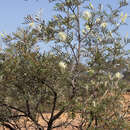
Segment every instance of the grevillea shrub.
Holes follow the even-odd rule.
[[[125,82],[123,72],[126,67],[127,69],[126,54],[128,58],[129,53],[124,48],[127,43],[121,35],[119,30],[121,25],[126,25],[127,13],[121,13],[121,11],[127,4],[117,4],[117,8],[113,7],[109,5],[104,7],[101,3],[95,2],[91,0],[50,0],[50,3],[53,3],[56,14],[51,20],[46,20],[41,18],[40,13],[36,14],[34,18],[29,14],[25,19],[26,28],[19,29],[10,35],[3,35],[3,41],[6,45],[6,47],[0,54],[0,68],[1,66],[0,75],[0,124],[13,130],[32,127],[33,129],[40,130],[46,128],[49,130],[60,127],[72,129],[78,129],[82,130],[87,129],[110,130],[108,129],[118,130],[127,128],[128,125],[125,117],[127,110],[123,108],[122,101],[124,101],[123,95],[127,89],[126,80]],[[41,42],[45,48],[45,52],[41,51],[37,44]],[[65,120],[55,122],[66,114]],[[47,112],[51,115],[49,117],[45,116]],[[78,123],[74,123],[72,122],[78,119]],[[19,122],[24,118],[24,122]],[[49,51],[47,49],[49,45]],[[45,123],[39,123],[43,121]]]

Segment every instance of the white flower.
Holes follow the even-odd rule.
[[[89,87],[86,83],[85,88],[88,90]]]
[[[85,20],[89,20],[91,17],[92,16],[90,12],[88,11],[84,11],[83,13],[83,17]]]
[[[61,69],[65,69],[67,66],[64,62],[60,61],[62,62],[59,62],[59,66]]]
[[[115,74],[115,77],[118,79],[122,79],[124,77],[123,74],[122,74],[118,72]]]
[[[65,41],[67,37],[66,33],[62,32],[59,32],[58,35],[59,40],[61,41]]]
[[[104,84],[106,88],[107,85],[108,83],[106,80]]]
[[[95,85],[95,82],[96,81],[92,80],[90,81],[92,85]]]
[[[106,22],[103,22],[101,25],[102,28],[106,28],[107,24]]]
[[[112,32],[110,30],[109,34],[112,38]]]
[[[29,23],[29,26],[32,28],[36,27],[35,26],[34,22],[30,22],[32,23]]]
[[[86,27],[86,30],[90,31],[90,29],[89,25],[84,26]]]
[[[100,84],[104,84],[103,81],[100,81]]]
[[[121,25],[118,23],[116,23],[116,27],[119,27]]]
[[[96,21],[96,23],[100,23],[100,18],[97,18]]]
[[[27,74],[28,73],[24,73],[25,77]]]
[[[111,81],[113,79],[112,76],[112,74],[110,73],[108,73],[108,77]]]
[[[94,71],[95,70],[91,69],[87,71],[90,73],[94,73]]]
[[[82,32],[84,35],[86,33],[85,29],[83,29]]]
[[[70,17],[74,19],[75,17],[75,15],[70,15]]]
[[[96,107],[96,103],[97,102],[93,101],[93,106]]]

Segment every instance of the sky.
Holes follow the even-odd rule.
[[[0,32],[4,32],[8,33],[15,32],[18,27],[22,27],[24,25],[22,24],[24,21],[24,17],[28,15],[29,14],[33,14],[39,11],[41,7],[43,10],[43,17],[44,19],[48,19],[51,18],[52,15],[54,15],[54,11],[52,11],[53,7],[52,4],[49,3],[48,0],[27,0],[29,1],[21,0],[1,0],[0,7]],[[130,18],[128,18],[126,22],[128,23],[128,26],[123,26],[125,27],[121,28],[121,34],[125,36],[128,31],[128,36],[130,39]],[[114,7],[118,4],[116,3],[120,1],[118,0],[91,0],[94,2],[92,3],[96,3],[99,2],[104,4],[109,3]],[[128,0],[129,5],[126,8],[125,6],[123,12],[127,12],[128,16],[130,16],[130,0]],[[130,45],[129,45],[126,47],[130,49]],[[105,6],[104,7],[105,9]]]

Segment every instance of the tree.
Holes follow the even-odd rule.
[[[75,128],[80,130],[87,129],[120,129],[127,128],[127,122],[125,119],[125,112],[120,101],[124,100],[123,95],[127,87],[122,82],[123,75],[119,72],[118,73],[119,68],[123,68],[125,63],[124,62],[125,51],[124,46],[126,44],[119,32],[120,26],[124,25],[127,14],[119,13],[124,5],[123,5],[114,9],[109,5],[105,11],[101,4],[94,6],[98,6],[98,8],[94,7],[88,0],[49,0],[55,3],[54,9],[57,11],[57,15],[47,22],[40,17],[38,13],[35,18],[29,15],[25,18],[25,23],[30,25],[24,29],[19,29],[11,35],[6,35],[3,39],[7,46],[4,52],[1,52],[1,60],[0,64],[1,68],[1,73],[0,86],[1,90],[0,97],[0,120],[1,124],[13,130],[25,128],[29,129],[31,128],[39,130],[46,128],[49,130],[60,127],[68,127],[71,129]],[[52,43],[53,45],[50,51],[41,54],[36,46],[38,42],[42,42],[46,47],[46,43]],[[55,122],[66,113],[66,120],[61,122]],[[78,116],[80,117],[77,124],[74,123]],[[50,112],[50,116],[46,117],[46,112]],[[46,123],[40,123],[39,119],[41,119]],[[24,118],[24,122],[20,121]]]

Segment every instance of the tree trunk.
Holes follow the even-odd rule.
[[[52,129],[53,121],[51,119],[48,124],[48,126],[47,130],[51,130]]]

